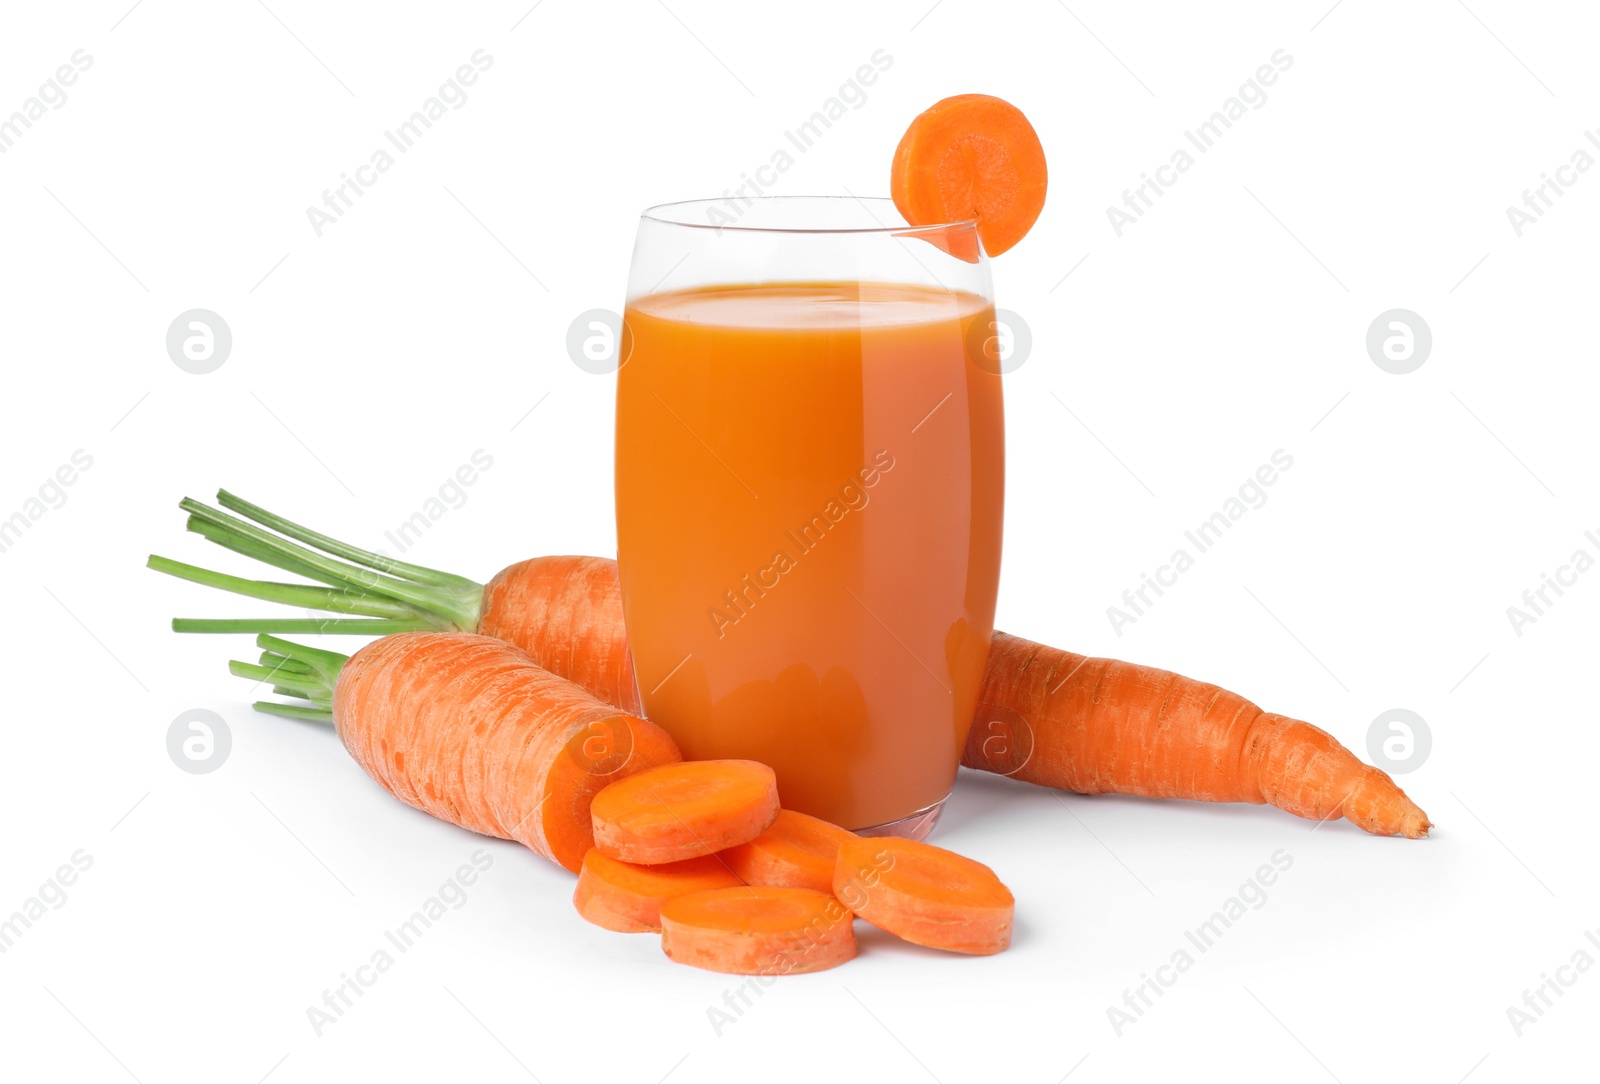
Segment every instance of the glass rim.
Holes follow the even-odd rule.
[[[640,219],[670,226],[717,231],[727,230],[756,233],[866,235],[875,234],[898,235],[933,233],[977,228],[977,219],[971,217],[944,223],[913,225],[907,223],[866,226],[808,227],[761,225],[745,225],[734,222],[723,224],[708,221],[690,221],[686,216],[688,209],[701,209],[733,203],[742,208],[755,203],[770,205],[785,202],[856,203],[876,220],[869,204],[887,205],[898,216],[899,212],[890,197],[859,197],[851,195],[767,195],[751,197],[711,198],[670,201],[650,206],[640,213]],[[684,217],[673,217],[666,213],[675,211],[683,213]]]

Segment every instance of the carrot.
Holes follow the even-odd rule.
[[[706,760],[663,765],[622,779],[596,794],[591,810],[594,846],[612,859],[646,865],[673,862],[710,854],[753,840],[772,824],[779,811],[776,777],[771,767],[750,760]]]
[[[152,555],[147,567],[187,580],[247,596],[340,615],[328,617],[215,620],[176,619],[174,629],[181,632],[334,633],[379,634],[427,630],[473,632],[505,640],[524,650],[538,665],[583,687],[600,699],[637,716],[642,708],[623,631],[620,585],[614,560],[583,556],[548,556],[517,562],[485,583],[397,560],[332,539],[222,490],[217,501],[244,519],[188,498],[179,506],[190,513],[188,529],[221,546],[317,582],[317,586],[247,579]]]
[[[995,954],[1010,946],[1015,898],[988,866],[927,843],[895,838],[858,838],[841,846],[834,877],[833,894],[858,917],[907,941],[927,947],[976,955]]]
[[[516,840],[574,872],[593,843],[589,807],[594,796],[615,781],[680,759],[675,745],[661,728],[603,703],[579,687],[536,666],[524,652],[499,640],[463,633],[413,632],[382,637],[349,657],[264,635],[257,640],[265,652],[260,665],[233,662],[229,669],[237,675],[272,683],[276,690],[308,703],[257,702],[260,711],[332,723],[349,753],[367,774],[400,800],[434,816],[482,834]]]
[[[931,225],[976,219],[978,236],[989,256],[999,256],[1023,238],[1044,208],[1048,173],[1044,153],[1036,132],[1020,110],[999,98],[980,94],[963,94],[942,100],[914,118],[896,149],[891,168],[891,195],[898,210],[911,225]]]
[[[1211,801],[1266,803],[1314,820],[1343,816],[1371,833],[1420,837],[1431,827],[1426,817],[1383,772],[1364,765],[1323,731],[1307,723],[1264,713],[1238,695],[1149,667],[1080,656],[996,632],[963,764],[1060,789]],[[256,520],[250,524],[191,500],[189,528],[216,543],[333,587],[245,580],[152,556],[150,567],[210,586],[293,605],[355,615],[315,619],[175,620],[179,632],[393,632],[405,628],[477,628],[486,614],[496,629],[553,672],[577,682],[602,700],[638,714],[638,691],[632,679],[615,561],[589,557],[538,558],[513,565],[495,578],[495,605],[484,607],[487,591],[469,579],[398,562],[330,539],[222,492],[218,500]]]
[[[613,932],[624,933],[660,933],[659,916],[655,925],[646,924],[627,912],[615,909],[613,901],[592,897],[584,897],[581,901],[575,893],[574,903],[581,917],[590,923]],[[579,877],[583,876],[580,868]]]
[[[740,886],[744,883],[716,856],[694,858],[678,862],[647,866],[617,861],[592,848],[584,857],[574,896],[574,903],[580,915],[596,925],[620,932],[660,932],[660,908],[667,900],[695,892]]]
[[[635,714],[643,712],[631,658],[623,632],[621,591],[616,562],[594,556],[535,557],[512,565],[495,575],[486,586],[476,632],[523,646],[539,664],[593,692],[597,696]]]
[[[768,886],[806,888],[831,893],[839,849],[845,842],[858,838],[855,834],[826,821],[784,808],[768,829],[750,842],[729,848],[717,857],[746,884]]]
[[[1146,666],[1073,654],[996,632],[963,764],[1047,786],[1087,794],[1108,792],[1149,797],[1270,804],[1301,817],[1324,820],[1342,816],[1369,833],[1420,838],[1431,828],[1428,818],[1382,770],[1364,764],[1328,734],[1311,724],[1263,711],[1245,698],[1212,685]]]
[[[667,956],[677,962],[721,973],[772,976],[820,971],[842,964],[857,955],[851,915],[833,896],[807,889],[766,886],[718,889],[676,897],[661,905],[662,947]]]

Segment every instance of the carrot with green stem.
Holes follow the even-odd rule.
[[[1385,773],[1364,764],[1327,733],[1307,723],[1264,712],[1239,695],[1154,668],[1081,656],[996,632],[963,764],[1058,789],[1204,801],[1270,804],[1313,820],[1345,817],[1370,833],[1417,838],[1431,827],[1427,817]],[[153,556],[150,567],[222,589],[339,614],[325,619],[176,620],[175,629],[196,632],[342,632],[380,634],[406,628],[459,628],[504,638],[525,650],[540,665],[583,686],[600,699],[638,714],[640,703],[625,636],[616,562],[596,557],[540,557],[507,567],[487,585],[396,561],[325,537],[223,492],[218,501],[255,521],[251,524],[194,501],[184,501],[191,529],[222,546],[329,586],[289,585],[240,580]]]
[[[262,634],[257,642],[264,651],[258,663],[231,662],[233,674],[271,684],[276,692],[300,699],[300,703],[257,702],[259,711],[332,724],[344,745],[364,771],[397,798],[436,817],[483,834],[517,841],[574,872],[594,842],[589,807],[595,795],[612,783],[681,758],[669,735],[653,724],[622,711],[534,664],[526,653],[499,639],[455,632],[407,632],[378,638],[351,657]]]

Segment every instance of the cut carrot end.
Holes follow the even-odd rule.
[[[713,760],[673,764],[644,771],[602,789],[591,805],[594,846],[609,857],[638,864],[652,865],[703,856],[753,840],[772,824],[779,811],[775,774],[768,766],[749,760]]]
[[[996,954],[1009,946],[1013,929],[1014,897],[993,871],[983,864],[929,844],[893,838],[861,838],[842,845],[833,883],[833,894],[857,916],[907,941],[927,947],[976,955]]]
[[[715,856],[697,858],[673,863],[645,866],[618,861],[592,849],[584,856],[573,901],[581,916],[596,925],[620,932],[660,932],[660,909],[666,901],[685,895],[717,889],[741,887],[742,881]]]
[[[851,914],[833,896],[807,889],[776,887],[721,888],[682,896],[664,902],[660,912],[663,952],[676,962],[720,973],[773,976],[814,972],[838,966],[857,955]]]
[[[667,732],[645,720],[620,713],[607,719],[586,721],[571,728],[549,768],[545,790],[548,798],[538,814],[539,826],[551,858],[567,869],[576,873],[594,844],[591,807],[596,796],[621,780],[681,761],[681,755]]]
[[[752,885],[802,888],[831,893],[840,848],[844,843],[858,838],[855,834],[829,822],[790,810],[781,810],[770,827],[753,841],[724,850],[718,857],[745,883]]]
[[[1047,171],[1044,153],[1036,132],[1021,111],[1009,103],[989,95],[965,94],[942,100],[914,118],[897,147],[891,169],[891,195],[900,213],[913,225],[932,225],[976,219],[979,238],[990,257],[1004,253],[1024,237],[1043,209],[1047,185]]]

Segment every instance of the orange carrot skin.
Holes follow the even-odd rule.
[[[1217,802],[1270,804],[1301,817],[1320,820],[1343,816],[1370,833],[1420,838],[1432,827],[1426,816],[1383,771],[1364,764],[1327,733],[1309,723],[1265,712],[1246,699],[1219,687],[1146,666],[1077,655],[997,632],[993,638],[977,715],[963,757],[964,765],[1082,794],[1108,793]]]
[[[519,562],[501,571],[485,586],[477,632],[507,641],[525,650],[536,664],[583,687],[600,699],[636,716],[643,712],[624,632],[620,583],[615,560],[582,556],[545,556]]]
[[[622,712],[538,666],[522,650],[495,638],[462,633],[418,632],[386,636],[362,648],[344,665],[335,687],[332,710],[336,730],[350,754],[370,776],[407,804],[478,833],[518,841],[574,872],[593,843],[588,806],[602,787],[645,769],[682,759],[669,736],[653,724]]]
[[[1266,714],[1240,695],[1151,667],[1078,655],[996,632],[963,764],[1086,795],[1104,792],[1206,801],[1270,804],[1311,820],[1343,816],[1371,833],[1419,838],[1432,827],[1426,816],[1382,771],[1366,766],[1322,729],[1296,719]],[[639,701],[623,627],[616,562],[591,556],[526,560],[503,571],[487,588],[481,628],[524,647],[549,669],[584,686],[601,699],[639,714]]]

